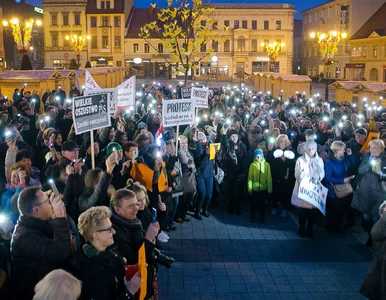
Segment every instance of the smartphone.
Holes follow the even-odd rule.
[[[49,183],[54,194],[56,195],[60,195],[60,194],[53,179],[49,179]]]
[[[138,272],[138,264],[134,264],[136,265],[129,265],[125,266],[125,270],[126,280],[131,280],[134,275]]]
[[[136,162],[136,161],[138,157],[138,150],[137,150],[133,152],[132,158],[132,162]]]
[[[355,177],[355,175],[352,175],[348,177],[350,180],[354,179]]]
[[[118,152],[115,147],[114,149],[113,147],[113,151],[115,159],[117,164],[119,164],[119,157]]]
[[[157,210],[154,208],[152,208],[152,223],[158,222],[157,221]]]

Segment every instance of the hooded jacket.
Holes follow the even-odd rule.
[[[271,171],[269,163],[264,159],[260,160],[256,160],[251,164],[249,168],[248,179],[248,192],[250,193],[253,191],[257,192],[258,191],[268,191],[268,193],[272,193],[272,180]]]

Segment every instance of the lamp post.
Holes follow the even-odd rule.
[[[68,36],[68,35],[65,37],[67,41],[70,41],[72,47],[75,53],[78,67],[80,66],[80,57],[81,53],[87,42],[87,41],[91,39],[91,37],[87,35],[79,35],[73,34],[75,35]]]
[[[5,20],[4,19],[2,23],[5,28],[12,28],[12,35],[14,39],[17,49],[20,54],[20,58],[22,62],[21,65],[21,70],[31,70],[32,66],[30,60],[28,56],[28,52],[31,46],[30,42],[33,36],[35,36],[39,33],[38,30],[34,33],[34,25],[36,25],[37,29],[43,24],[41,20],[35,20],[31,18],[29,19],[21,20],[17,18],[13,18],[13,19],[9,21]]]
[[[269,58],[269,72],[271,72],[271,66],[274,66],[275,61],[276,62],[278,55],[278,54],[280,51],[285,45],[284,43],[276,43],[278,42],[270,43],[263,43],[265,42],[261,43],[261,46],[264,47],[268,54]]]
[[[323,61],[326,69],[327,78],[326,83],[326,94],[325,96],[327,102],[328,100],[329,84],[329,80],[331,77],[331,65],[334,61],[334,56],[338,51],[338,45],[342,39],[347,39],[347,33],[343,32],[334,31],[330,31],[326,33],[322,32],[313,32],[310,34],[310,38],[315,41],[318,45],[320,54]]]

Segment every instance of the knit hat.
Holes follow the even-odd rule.
[[[112,153],[113,153],[114,149],[118,151],[121,150],[122,150],[122,146],[119,144],[115,142],[111,142],[107,145],[107,148],[106,153],[108,158]]]
[[[173,139],[176,137],[176,134],[174,130],[169,130],[171,131],[164,132],[164,134],[162,138],[165,142]]]
[[[141,121],[138,125],[138,129],[147,129],[148,127],[146,123],[142,122]]]
[[[238,135],[238,132],[234,129],[230,129],[230,131],[229,129],[227,133],[228,137],[229,138],[234,134]]]
[[[262,150],[261,149],[257,149],[256,151],[255,149],[254,156],[255,157],[260,156],[264,157],[264,154]]]

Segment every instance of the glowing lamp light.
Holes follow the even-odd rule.
[[[314,32],[313,31],[310,35],[310,36],[313,40],[316,36],[316,33]]]
[[[218,57],[215,55],[211,57],[211,61],[215,63],[216,62],[218,61]]]
[[[342,37],[343,39],[347,38],[347,33],[345,31],[343,34],[342,32]]]
[[[137,57],[138,58],[134,58],[133,61],[135,64],[138,64],[142,63],[142,59]]]
[[[40,27],[42,25],[42,21],[40,20],[36,20],[36,25]]]
[[[9,21],[4,20],[2,23],[4,27],[7,27],[9,23],[7,22]]]

